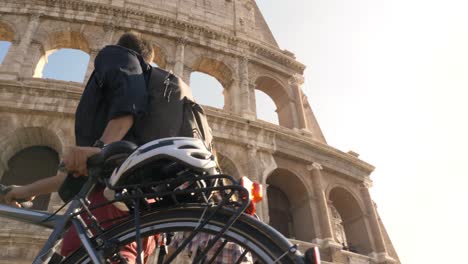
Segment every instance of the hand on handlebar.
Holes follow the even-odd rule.
[[[16,185],[8,186],[2,186],[4,185],[0,186],[0,201],[3,203],[20,208],[23,207],[31,207],[32,205],[31,201],[35,199],[35,196],[32,196],[26,186],[14,186]]]
[[[69,172],[73,172],[73,176],[88,176],[87,160],[91,156],[100,152],[101,152],[101,148],[91,147],[79,147],[73,146],[68,148],[67,147],[63,157],[63,161],[65,165],[65,167]]]

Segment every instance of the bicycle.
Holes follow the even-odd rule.
[[[142,263],[141,255],[142,249],[141,242],[143,238],[160,234],[186,234],[169,256],[162,254],[155,263],[170,263],[174,260],[200,236],[205,235],[209,237],[205,245],[199,247],[193,258],[192,263],[215,263],[227,245],[235,245],[242,253],[233,263],[242,263],[249,255],[258,263],[320,263],[318,249],[309,249],[304,256],[283,236],[276,230],[244,212],[251,205],[251,192],[238,183],[233,177],[221,174],[213,174],[180,161],[176,162],[165,154],[144,164],[140,169],[126,170],[132,172],[116,180],[115,175],[122,176],[122,171],[132,157],[152,147],[173,143],[182,138],[170,138],[155,141],[138,148],[132,143],[123,141],[112,143],[104,147],[100,153],[89,158],[88,165],[89,177],[78,193],[74,196],[64,214],[50,213],[0,205],[0,216],[52,229],[51,235],[33,262],[34,264],[75,263],[125,263],[119,254],[119,248],[131,242],[137,242],[137,263]],[[109,228],[103,229],[93,216],[90,210],[109,204],[113,204],[130,213]],[[55,252],[64,233],[73,224],[83,245],[69,256],[63,257]],[[85,198],[97,184],[105,184],[107,195],[112,194],[112,198],[109,202],[91,206]],[[158,247],[159,252],[167,245],[162,245]]]

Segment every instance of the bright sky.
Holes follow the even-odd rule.
[[[466,263],[466,240],[468,236],[466,195],[465,191],[468,184],[467,164],[468,132],[467,118],[468,112],[468,1],[394,0],[298,0],[278,1],[256,0],[281,48],[294,52],[299,60],[307,66],[304,89],[329,144],[343,151],[353,150],[361,154],[361,158],[377,167],[371,176],[375,186],[371,189],[372,196],[402,263]]]

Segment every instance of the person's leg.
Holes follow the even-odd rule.
[[[107,221],[100,225],[105,229],[110,227],[120,221],[119,218],[128,214],[128,213],[120,210],[111,204],[91,210],[94,216],[99,222]],[[74,227],[71,227],[64,235],[61,253],[63,256],[67,256],[80,247],[81,244]],[[131,243],[121,248],[120,252],[122,256],[128,259],[129,263],[135,263],[137,254],[136,243]],[[91,205],[98,205],[107,202],[107,200],[103,195],[103,187],[98,187],[89,195],[88,199]],[[142,240],[144,258],[146,259],[155,249],[155,239],[153,236]],[[84,217],[83,217],[86,223],[90,222]],[[107,220],[118,219],[115,221],[109,221]]]
[[[128,264],[136,264],[137,251],[137,247],[136,242],[135,242],[128,244],[121,248],[120,253],[123,257],[127,259]],[[156,237],[152,236],[142,240],[142,248],[143,246],[142,257],[145,264],[147,260],[150,255],[154,252],[156,243],[155,242],[155,238]]]

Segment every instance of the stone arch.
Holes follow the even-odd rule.
[[[90,46],[88,41],[84,34],[80,32],[72,31],[61,31],[57,32],[54,32],[50,34],[45,46],[43,47],[47,50],[51,50],[61,48],[68,48],[81,50],[87,53],[91,52],[90,51]]]
[[[218,152],[216,154],[219,166],[220,166],[223,174],[226,174],[232,176],[237,179],[241,178],[240,177],[239,169],[233,161],[225,155]]]
[[[229,89],[233,82],[233,70],[222,61],[206,57],[200,57],[194,61],[194,63],[189,67],[194,71],[198,71],[212,76],[220,82],[225,89]]]
[[[57,31],[52,33],[48,34],[47,39],[42,42],[43,53],[40,57],[36,64],[33,76],[37,78],[41,78],[44,67],[47,63],[47,58],[53,53],[59,49],[66,48],[71,49],[75,49],[80,50],[90,55],[91,50],[90,45],[87,39],[83,33],[75,31]]]
[[[55,175],[59,161],[59,156],[57,152],[51,148],[45,146],[37,145],[24,148],[19,151],[8,160],[8,170],[5,171],[1,177],[0,182],[5,185],[25,185],[50,176]],[[43,210],[47,210],[52,194],[38,195],[34,201],[32,209]]]
[[[272,99],[276,106],[276,113],[277,111],[279,125],[289,128],[294,128],[294,110],[291,106],[292,99],[290,94],[287,88],[288,86],[281,81],[275,77],[267,75],[263,75],[255,78],[255,88],[265,93]]]
[[[306,241],[311,241],[317,237],[312,223],[313,219],[309,200],[310,194],[307,189],[307,186],[299,176],[291,171],[283,168],[278,168],[270,173],[266,180],[267,188],[267,196],[270,220],[270,225],[276,228],[286,236],[290,238]]]
[[[194,60],[189,67],[191,70],[191,74],[198,72],[205,74],[217,81],[222,86],[220,87],[223,98],[218,97],[216,100],[211,106],[218,108],[226,109],[231,101],[230,94],[228,91],[234,83],[233,74],[233,70],[222,61],[218,59],[215,59],[204,56],[201,56]],[[219,101],[222,101],[222,106]],[[192,83],[191,82],[191,86],[194,87]],[[209,81],[208,79],[204,81]]]
[[[8,169],[8,161],[17,153],[23,149],[34,146],[45,146],[50,148],[56,151],[60,156],[63,152],[64,140],[55,133],[47,128],[41,127],[22,127],[24,128],[19,128],[13,131],[4,137],[0,142],[0,146],[3,151],[2,152],[0,158],[1,163],[0,166],[0,176]]]
[[[342,224],[346,238],[345,249],[358,253],[367,255],[373,252],[365,212],[353,193],[346,188],[339,186],[335,186],[328,192],[328,198],[332,205],[334,207],[341,218]],[[340,231],[335,228],[335,233]],[[331,216],[334,212],[330,212]],[[335,238],[336,234],[334,234]]]
[[[359,197],[360,194],[355,192],[353,189],[349,188],[348,187],[348,186],[342,183],[333,183],[335,184],[330,184],[326,189],[325,193],[326,197],[330,197],[330,196],[331,193],[334,189],[339,188],[343,189],[350,193],[353,197]],[[358,199],[355,199],[356,202],[360,209],[361,211],[365,207],[362,201]]]
[[[14,130],[1,139],[0,147],[3,151],[0,155],[0,181],[4,184],[26,184],[42,178],[51,176],[55,174],[58,163],[58,157],[62,154],[64,145],[64,140],[51,130],[44,127],[22,127]],[[19,167],[23,163],[32,164],[29,162],[35,162],[36,165],[32,165],[33,167],[40,163],[41,166],[40,173],[32,175],[24,174],[28,172]],[[46,195],[41,198],[37,204],[37,209],[46,210],[50,199],[50,195]],[[37,158],[44,159],[44,165]],[[9,165],[13,166],[10,169]]]

